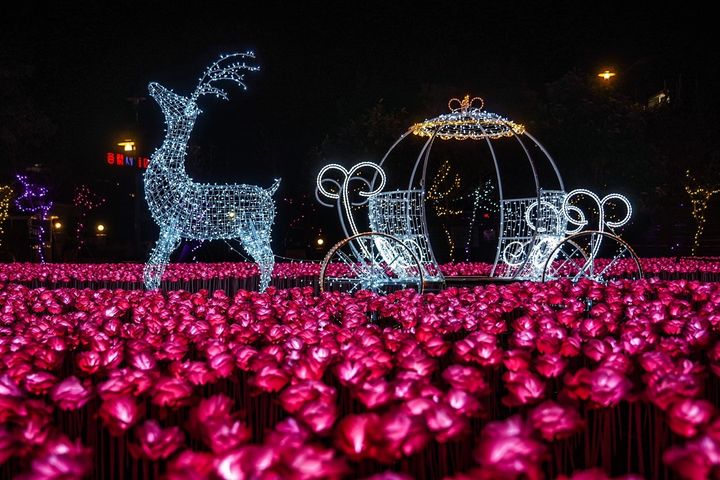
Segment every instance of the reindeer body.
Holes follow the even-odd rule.
[[[225,97],[224,92],[208,85],[214,80],[229,79],[241,84],[242,77],[235,72],[240,69],[254,69],[245,65],[235,64],[223,69],[218,65],[228,57],[223,57],[209,68],[192,97],[188,98],[176,94],[155,83],[149,85],[150,94],[158,102],[165,116],[167,127],[165,140],[153,155],[144,176],[146,199],[152,215],[161,230],[159,239],[146,265],[144,274],[146,287],[150,289],[158,288],[162,274],[171,254],[182,238],[202,240],[237,239],[258,264],[261,276],[260,289],[264,290],[269,283],[274,261],[274,256],[270,247],[271,228],[275,214],[275,206],[272,196],[279,184],[279,179],[268,189],[242,184],[206,184],[195,182],[187,175],[184,165],[187,143],[200,110],[194,100],[203,93],[212,93]]]

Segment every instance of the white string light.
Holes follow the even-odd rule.
[[[442,275],[433,258],[425,225],[425,211],[424,190],[398,190],[387,192],[382,192],[372,197],[369,202],[369,219],[372,230],[389,235],[399,240],[410,249],[422,266],[425,278],[432,280],[440,280]],[[377,247],[383,257],[387,259],[396,257],[401,253],[391,242],[379,242]]]
[[[568,230],[567,233],[576,233],[589,224],[584,215],[581,209],[569,203],[577,197],[584,195],[592,199],[597,207],[598,219],[598,230],[603,232],[606,226],[611,229],[618,228],[626,224],[632,216],[632,207],[630,202],[625,196],[615,193],[611,193],[600,199],[600,197],[591,191],[586,189],[575,189],[568,193],[563,202],[563,211],[568,222],[579,227],[579,229],[572,230]],[[619,201],[625,208],[625,216],[619,220],[614,221],[605,219],[607,206],[614,200]],[[579,216],[574,219],[570,212],[576,213]]]
[[[576,233],[580,231],[589,224],[580,208],[570,205],[570,202],[577,197],[585,196],[591,199],[597,208],[598,223],[597,229],[600,233],[604,232],[606,227],[611,229],[618,228],[626,224],[632,216],[632,207],[630,201],[624,196],[620,194],[614,193],[609,194],[602,198],[591,191],[586,189],[575,189],[568,193],[563,202],[563,212],[568,222],[579,227],[576,229],[568,231],[568,233]],[[625,208],[626,213],[624,217],[616,221],[606,220],[606,210],[612,201],[619,201]],[[595,258],[600,248],[603,236],[599,234],[597,241],[593,242],[589,257],[591,262]],[[580,216],[577,218],[573,218],[570,212],[574,212]]]
[[[245,59],[255,59],[254,52],[225,54],[209,66],[200,78],[197,87],[190,97],[181,96],[153,82],[148,85],[150,93],[160,106],[166,120],[166,135],[162,145],[156,150],[144,175],[145,195],[151,214],[160,228],[160,237],[145,266],[144,274],[146,289],[157,289],[170,256],[182,239],[204,240],[237,239],[260,268],[260,290],[268,286],[274,263],[274,256],[270,245],[272,224],[275,216],[275,205],[272,195],[280,185],[278,179],[267,189],[250,185],[197,183],[186,174],[184,162],[188,143],[196,118],[201,112],[196,102],[200,96],[208,94],[227,100],[227,93],[213,84],[219,81],[230,80],[245,89],[244,71],[258,71],[259,67],[245,63]]]
[[[417,258],[425,270],[425,265],[429,258],[428,252],[429,246],[422,223],[424,212],[424,191],[420,190],[381,192],[386,183],[386,174],[380,166],[371,162],[361,162],[348,169],[336,163],[326,165],[320,170],[316,179],[316,196],[322,205],[329,205],[320,200],[320,195],[336,201],[341,223],[348,237],[358,236],[359,232],[353,213],[353,208],[368,204],[368,216],[371,230],[384,235],[372,236],[373,249],[361,241],[354,242],[352,246],[353,254],[359,257],[353,260],[361,263],[375,257],[375,250],[402,281],[407,280],[407,267],[412,264],[413,256]],[[350,198],[350,183],[357,180],[365,185],[368,190],[358,189],[353,191],[367,200],[353,203]],[[357,174],[362,168],[374,170],[374,174],[380,178],[377,188],[371,188],[371,183]],[[363,272],[364,279],[371,284],[387,280],[386,275],[371,269]],[[329,171],[339,173],[340,180],[328,176]],[[350,229],[349,233],[345,227],[344,213]],[[335,190],[327,190],[326,183],[334,186]]]
[[[470,251],[472,236],[472,231],[479,211],[482,205],[487,212],[497,212],[498,207],[497,202],[490,197],[491,193],[495,188],[491,181],[487,180],[482,187],[476,187],[471,194],[473,198],[473,204],[472,215],[468,225],[468,229],[465,247],[465,257],[466,261],[470,261]]]
[[[536,281],[541,279],[545,260],[552,250],[565,236],[566,221],[562,212],[562,203],[566,195],[564,191],[556,190],[539,190],[540,201],[535,197],[502,200],[501,207],[503,213],[502,232],[500,242],[500,258],[504,265],[503,276]]]
[[[357,172],[363,168],[368,168],[373,169],[380,178],[380,183],[378,187],[373,190],[365,191],[361,190],[357,193],[362,197],[368,199],[379,193],[384,188],[386,181],[386,175],[382,168],[377,164],[370,162],[361,162],[351,167],[349,170],[338,164],[333,163],[325,166],[320,170],[316,179],[317,192],[333,200],[337,200],[344,211],[348,222],[350,226],[350,232],[344,232],[349,236],[356,235],[359,233],[353,217],[352,209],[353,205],[360,205],[351,203],[349,196],[349,187],[351,180],[362,180],[370,189],[370,182],[357,175]],[[334,179],[324,177],[329,171],[335,171],[340,173],[341,181],[339,182]],[[327,190],[323,185],[324,182],[329,182],[335,185],[339,190],[335,192]],[[344,225],[341,216],[341,223]],[[323,202],[320,203],[327,205]]]
[[[584,211],[576,205],[571,205],[578,197],[585,196],[591,199],[597,208],[597,230],[602,233],[607,228],[613,229],[625,225],[632,216],[632,208],[628,199],[621,194],[611,193],[602,198],[588,189],[576,189],[566,194],[558,191],[541,191],[540,203],[535,199],[515,199],[504,202],[506,221],[506,228],[510,228],[505,236],[509,241],[502,250],[502,261],[510,268],[518,269],[522,267],[522,271],[516,271],[518,278],[536,280],[542,278],[543,270],[549,256],[566,236],[581,232],[590,223]],[[625,207],[625,215],[618,220],[610,220],[606,218],[607,208],[616,201]],[[590,248],[587,262],[593,262],[600,248],[603,236],[599,235]],[[568,223],[576,228],[567,228]],[[517,221],[521,217],[524,221]]]

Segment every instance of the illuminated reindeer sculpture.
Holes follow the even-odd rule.
[[[171,253],[176,249],[182,238],[200,240],[237,239],[258,265],[260,272],[260,291],[268,286],[274,263],[274,256],[270,246],[272,226],[275,214],[275,205],[272,196],[279,186],[278,178],[268,190],[253,185],[229,184],[209,184],[197,183],[186,174],[184,163],[188,141],[197,117],[201,112],[196,103],[200,96],[210,93],[227,100],[227,93],[213,85],[216,81],[227,80],[232,81],[245,88],[243,71],[257,71],[259,67],[247,65],[244,60],[255,56],[252,52],[223,55],[208,67],[199,81],[197,88],[189,98],[174,93],[154,82],[149,84],[149,92],[161,107],[167,126],[164,142],[155,152],[144,175],[145,196],[153,218],[160,228],[160,236],[144,269],[145,286],[149,289],[157,289]]]

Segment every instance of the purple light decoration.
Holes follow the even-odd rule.
[[[53,205],[51,200],[45,198],[48,192],[46,187],[32,183],[28,180],[27,176],[19,174],[15,176],[22,186],[23,190],[22,194],[17,197],[15,201],[15,205],[21,212],[31,214],[31,218],[36,218],[43,221],[47,221],[49,212]],[[44,224],[41,222],[38,227],[39,231],[38,239],[38,243],[36,247],[41,263],[45,263],[45,259],[43,249],[46,230]]]

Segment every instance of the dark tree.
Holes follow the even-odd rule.
[[[12,176],[13,172],[18,172],[33,164],[46,162],[50,159],[49,144],[56,130],[55,126],[42,110],[33,100],[33,80],[34,72],[31,67],[24,65],[17,65],[0,68],[0,158],[4,167],[2,173],[6,176]]]
[[[543,96],[539,99],[537,119],[541,137],[560,166],[563,176],[570,187],[588,187],[601,193],[609,190],[626,192],[656,184],[657,180],[648,176],[651,157],[646,144],[647,124],[642,106],[611,87],[600,83],[602,80],[571,71],[560,79],[547,85]]]

